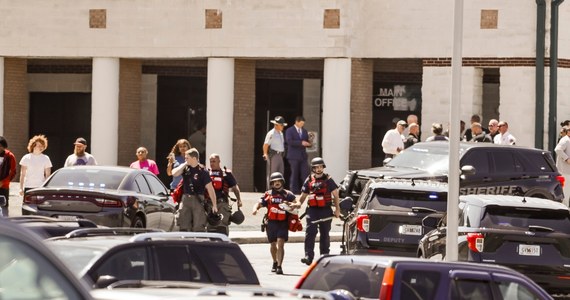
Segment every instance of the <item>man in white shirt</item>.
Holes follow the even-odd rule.
[[[569,205],[570,189],[570,127],[565,125],[562,129],[565,134],[560,140],[554,150],[556,154],[556,166],[559,172],[565,177],[566,183],[563,188],[564,195],[563,202],[567,207]]]
[[[404,144],[403,142],[404,138],[402,134],[407,126],[407,124],[403,119],[397,122],[396,128],[388,131],[386,133],[381,144],[386,158],[391,158],[398,154],[398,153],[404,149]]]
[[[508,124],[506,121],[502,121],[498,123],[499,130],[499,134],[494,137],[494,142],[495,144],[504,145],[515,145],[516,141],[516,139],[513,135],[508,132]]]

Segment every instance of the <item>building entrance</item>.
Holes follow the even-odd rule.
[[[29,138],[35,135],[42,134],[48,138],[48,147],[44,153],[49,156],[53,166],[52,172],[62,167],[68,155],[72,154],[74,148],[73,144],[77,137],[84,137],[90,144],[91,120],[91,93],[60,93],[32,92],[30,95],[30,121]],[[90,147],[86,150],[90,153]]]

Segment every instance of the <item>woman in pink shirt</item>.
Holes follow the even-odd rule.
[[[136,152],[136,155],[138,160],[134,162],[129,166],[132,168],[148,170],[158,176],[159,172],[156,162],[150,159],[147,159],[148,151],[145,147],[139,147]]]

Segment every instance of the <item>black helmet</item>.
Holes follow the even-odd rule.
[[[223,215],[219,213],[215,213],[211,212],[207,214],[207,220],[208,224],[212,226],[216,226],[220,225],[223,218]]]
[[[238,208],[238,210],[232,213],[230,217],[230,221],[238,225],[243,223],[245,219],[245,217],[242,211]]]
[[[326,169],[326,165],[324,161],[321,157],[316,157],[311,160],[311,166],[313,167],[318,165],[322,165],[324,169],[325,167]]]
[[[271,183],[271,182],[275,181],[280,180],[284,182],[285,182],[285,180],[283,176],[280,172],[275,172],[271,174],[269,182]]]

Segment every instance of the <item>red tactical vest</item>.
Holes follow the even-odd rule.
[[[327,183],[329,177],[326,173],[321,178],[317,178],[313,175],[311,175],[310,180],[308,184],[309,186],[308,205],[311,207],[323,207],[330,206],[332,201],[331,193],[328,192]]]
[[[278,192],[273,191],[269,192],[266,192],[264,196],[267,202],[268,216],[267,214],[269,220],[283,221],[287,220],[287,212],[279,207],[279,203],[280,204],[284,202],[283,195]]]

